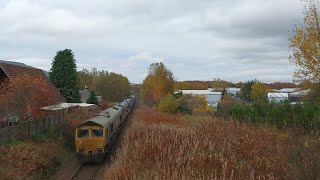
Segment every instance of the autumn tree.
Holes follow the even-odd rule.
[[[130,84],[128,79],[120,74],[118,74],[111,72],[111,73],[104,71],[100,71],[99,73],[98,71],[98,76],[95,82],[95,87],[97,94],[101,95],[104,100],[113,101],[120,101],[130,94]]]
[[[172,113],[176,112],[176,111],[179,106],[178,102],[174,97],[172,94],[167,94],[166,96],[162,98],[159,104],[159,111],[163,112]]]
[[[120,101],[130,94],[131,87],[129,81],[126,76],[125,78],[123,75],[111,72],[106,71],[102,70],[98,72],[96,68],[93,68],[91,71],[84,69],[78,73],[78,78],[79,86],[82,88],[88,87],[87,88],[92,91],[96,94],[102,96],[103,101],[104,100],[111,101]]]
[[[207,101],[205,96],[185,94],[186,95],[182,95],[179,99],[179,111],[184,113],[197,114],[208,114],[213,112],[213,110],[209,105]]]
[[[78,89],[77,78],[77,72],[76,61],[74,57],[73,53],[70,49],[66,49],[62,51],[58,51],[52,63],[52,66],[49,73],[49,77],[51,81],[65,98],[67,102],[80,102],[79,87]]]
[[[154,63],[150,65],[148,74],[144,81],[141,87],[141,95],[144,102],[149,105],[153,105],[160,102],[160,99],[165,96],[169,93],[172,93],[174,89],[174,80],[173,73],[168,69],[165,66],[162,62],[158,63]]]
[[[295,73],[296,80],[300,81],[306,79],[310,80],[313,82],[319,82],[320,78],[320,65],[319,67],[320,61],[320,18],[319,5],[316,0],[303,0],[306,4],[304,8],[304,17],[303,22],[295,27],[293,36],[290,39],[290,45],[291,53],[290,58],[291,62],[298,66],[299,68]]]
[[[221,92],[225,89],[229,87],[230,83],[226,81],[222,80],[218,78],[215,78],[212,83],[211,86],[212,87],[214,91]]]
[[[252,89],[251,92],[251,97],[254,104],[258,107],[263,107],[263,105],[264,105],[268,102],[267,91],[262,83],[261,83],[257,81],[257,82],[254,83],[251,88]]]
[[[20,120],[24,121],[29,120],[32,118],[41,118],[41,109],[39,108],[46,106],[58,103],[58,101],[52,97],[47,95],[52,92],[48,92],[48,88],[49,84],[44,78],[38,77],[34,77],[25,75],[25,76],[16,77],[11,79],[5,86],[1,87],[6,89],[0,93],[0,100],[1,104],[0,109],[0,113],[5,117],[9,118],[16,117]]]
[[[97,70],[94,68],[90,71],[84,68],[83,70],[79,71],[77,75],[78,83],[79,88],[82,89],[89,88],[90,90],[94,90],[94,83],[97,76]]]

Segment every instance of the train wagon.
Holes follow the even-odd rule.
[[[108,146],[112,143],[122,124],[128,115],[132,108],[130,105],[134,103],[134,98],[130,97],[117,105],[111,107],[101,112],[92,118],[80,124],[76,129],[75,137],[76,155],[78,159],[83,162],[100,162],[104,159]]]

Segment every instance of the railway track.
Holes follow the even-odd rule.
[[[99,173],[98,173],[101,168],[104,167],[105,163],[82,163],[84,164],[80,164],[79,166],[69,179],[70,180],[94,180]]]

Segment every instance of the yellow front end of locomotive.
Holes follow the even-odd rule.
[[[105,128],[96,127],[92,126],[84,126],[76,129],[76,139],[75,137],[76,154],[78,159],[85,162],[98,162],[103,160],[105,154],[106,138],[106,132]]]

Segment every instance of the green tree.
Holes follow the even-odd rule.
[[[66,49],[62,51],[58,51],[52,63],[52,66],[49,73],[49,78],[54,85],[58,88],[60,92],[65,98],[67,102],[80,102],[79,87],[78,89],[77,80],[77,72],[76,61],[73,54],[72,50],[68,49]]]
[[[98,101],[94,92],[92,90],[91,93],[87,101],[88,104],[94,104],[98,105]]]
[[[290,43],[289,47],[291,50],[290,61],[295,64],[298,68],[295,73],[295,81],[302,81],[306,79],[312,82],[316,83],[320,82],[320,65],[319,67],[320,61],[320,16],[318,0],[302,0],[302,2],[305,2],[304,12],[304,18],[301,24],[296,25],[292,36],[290,39]]]
[[[159,103],[161,98],[165,96],[169,93],[173,93],[174,89],[174,80],[173,73],[168,69],[165,66],[162,62],[158,63],[154,63],[150,65],[148,75],[143,82],[142,86],[141,87],[141,95],[144,102],[148,105],[153,105]]]
[[[257,81],[255,80],[250,80],[252,81],[248,81],[244,83],[241,87],[240,94],[240,98],[245,101],[252,101],[251,94],[252,89],[252,85]]]
[[[159,111],[169,113],[174,113],[176,112],[178,107],[179,107],[179,103],[178,102],[171,94],[167,94],[166,96],[162,98],[159,104]]]
[[[251,95],[252,100],[256,106],[261,107],[262,107],[268,102],[267,91],[262,83],[261,83],[257,81],[257,82],[253,84],[251,88],[252,88]]]

